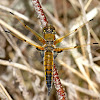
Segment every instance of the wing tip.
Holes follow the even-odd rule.
[[[9,13],[13,15],[15,14],[11,12],[10,12]]]

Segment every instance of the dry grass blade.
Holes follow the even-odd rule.
[[[8,93],[2,84],[0,82],[0,96],[1,100],[13,100]],[[1,96],[2,94],[2,98]]]
[[[69,87],[71,86],[76,89],[76,90],[86,94],[96,98],[100,98],[100,94],[95,93],[95,92],[81,87],[71,83],[63,80],[61,80],[62,84],[66,86],[70,86]]]
[[[14,34],[20,38],[18,39],[24,38],[21,40],[25,41],[27,41],[32,44],[33,44],[37,45],[38,44],[32,41],[32,40],[28,38],[24,35],[9,25],[2,20],[0,18],[0,24],[7,28],[8,29],[14,33],[11,34],[15,33]],[[33,46],[34,46],[35,45],[33,45]]]
[[[34,24],[33,20],[31,20],[27,17],[20,13],[14,10],[9,8],[2,5],[0,5],[0,9],[1,9],[10,13],[11,12],[17,16],[28,22],[32,24]]]
[[[59,91],[59,93],[64,92],[60,89],[65,89],[65,93],[68,100],[99,100],[100,98],[100,55],[100,19],[99,15],[100,9],[100,0],[30,0],[0,0],[0,56],[0,83],[1,81],[0,88],[0,100],[9,100],[6,94],[3,90],[5,88],[9,96],[16,100],[59,100],[57,95],[56,90],[53,85],[51,91],[49,98],[48,98],[46,83],[44,78],[45,74],[43,68],[43,51],[38,51],[34,46],[40,46],[46,43],[37,40],[36,35],[31,33],[29,28],[33,29],[37,35],[43,37],[42,31],[40,27],[42,26],[40,22],[40,15],[43,14],[41,17],[42,21],[47,17],[46,21],[49,22],[44,23],[44,27],[47,23],[54,26],[56,31],[56,40],[60,37],[67,36],[69,37],[64,38],[62,42],[57,44],[57,48],[65,48],[69,51],[64,51],[58,54],[58,55],[54,51],[54,55],[57,55],[57,56],[54,62],[58,71],[62,86],[63,88],[57,88]],[[42,6],[44,12],[46,16],[40,11],[43,11],[39,7],[39,1]],[[91,44],[91,47],[87,51],[86,46]],[[89,29],[86,28],[87,26],[85,22],[89,23]],[[5,56],[2,57],[3,54],[2,49],[5,51]],[[22,24],[15,18],[21,19]],[[23,41],[28,41],[28,43],[20,41],[21,37]],[[16,35],[19,39],[18,39],[10,34]],[[76,29],[82,25],[84,25],[80,29]],[[35,5],[32,5],[32,1],[34,1]],[[90,54],[92,58],[88,58]],[[37,7],[34,11],[34,6]],[[31,43],[35,45],[31,46]],[[72,47],[73,49],[67,49]],[[41,52],[42,56],[40,56],[40,52]],[[11,16],[10,12],[13,14]],[[92,18],[93,20],[89,22]],[[78,30],[73,32],[73,30]],[[71,34],[68,36],[69,32]],[[54,76],[57,78],[57,75]],[[1,86],[3,84],[3,88]]]
[[[79,77],[86,81],[88,80],[84,77],[86,76],[84,76],[79,72],[73,68],[70,67],[72,66],[69,66],[62,61],[60,60],[58,60],[59,63],[71,71]],[[97,84],[93,82],[94,86],[97,88],[98,88]],[[91,82],[92,82],[92,81],[91,80]]]
[[[21,69],[25,71],[27,71],[33,74],[36,74],[43,77],[44,75],[44,73],[40,71],[33,69],[34,68],[31,69],[24,65],[16,63],[11,62],[4,60],[0,60],[0,63],[1,65],[12,66],[16,68]]]

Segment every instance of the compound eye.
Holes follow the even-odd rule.
[[[54,32],[54,30],[51,31]]]
[[[57,31],[53,30],[53,34],[56,34],[56,32]]]
[[[43,30],[43,34],[44,33],[47,31]]]
[[[55,30],[53,30],[51,31],[54,32],[55,35]]]
[[[55,30],[55,28],[53,27],[54,32]]]

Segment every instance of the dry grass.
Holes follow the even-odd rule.
[[[28,41],[33,42],[29,39],[32,39],[35,44],[41,44],[34,35],[23,27],[17,19],[12,15],[8,12],[13,12],[17,16],[23,20],[21,21],[29,26],[38,33],[42,35],[41,28],[41,24],[37,16],[33,6],[31,0],[0,0],[0,98],[3,100],[40,100],[57,100],[56,92],[54,87],[52,89],[50,97],[47,96],[47,92],[45,83],[44,74],[44,69],[42,63],[42,59],[39,52],[32,46],[28,45],[27,43],[23,42],[10,34],[6,34],[4,30],[13,32],[14,34],[18,34],[22,36],[21,34],[26,35],[25,39],[28,39]],[[81,45],[86,43],[90,44],[91,43],[96,42],[100,44],[100,7],[100,0],[68,0],[41,0],[42,2],[43,9],[47,17],[49,22],[55,26],[57,33],[56,38],[60,37],[77,28],[88,20],[95,19],[90,22],[76,33],[74,33],[66,38],[63,42],[59,43],[61,47],[69,47],[77,45]],[[74,49],[63,52],[59,54],[55,60],[55,64],[58,69],[62,84],[64,86],[66,94],[68,100],[100,100],[100,45],[91,45],[86,48],[86,46],[79,49]]]

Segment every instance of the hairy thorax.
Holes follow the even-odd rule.
[[[53,51],[54,47],[53,41],[46,41],[46,45],[44,45],[45,50],[48,51]]]

